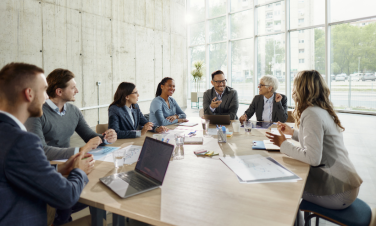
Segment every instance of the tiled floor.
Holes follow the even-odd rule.
[[[364,181],[360,189],[360,192],[358,197],[364,201],[372,207],[376,207],[376,196],[374,193],[376,189],[376,141],[374,142],[376,131],[376,116],[368,115],[364,115],[341,113],[337,113],[342,123],[346,130],[343,134],[345,144],[348,150],[350,158],[359,174]],[[81,146],[84,144],[80,137],[75,134],[71,140],[71,146]],[[198,116],[200,110],[188,108],[185,111],[188,117]],[[238,112],[239,117],[248,107],[248,105],[240,105]],[[334,224],[321,220],[319,224],[325,226],[334,225]],[[135,223],[131,225],[145,225]],[[75,217],[78,217],[83,214],[79,214]],[[189,102],[186,106],[190,106]],[[110,222],[108,225],[112,225]]]

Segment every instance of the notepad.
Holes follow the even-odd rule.
[[[203,144],[203,137],[185,137],[184,144]]]

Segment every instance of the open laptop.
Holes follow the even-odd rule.
[[[151,190],[155,189],[162,185],[169,163],[172,154],[174,149],[173,145],[148,137],[146,137],[138,161],[134,170],[127,172],[120,173],[101,178],[99,180],[107,186],[122,198],[126,198],[132,196]]]
[[[231,121],[230,120],[230,115],[204,115],[204,118],[210,120],[210,124],[226,125],[230,125]]]

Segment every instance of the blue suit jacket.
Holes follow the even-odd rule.
[[[109,119],[108,127],[109,129],[113,129],[116,131],[118,140],[119,139],[130,138],[136,138],[136,131],[139,127],[140,126],[144,126],[148,121],[144,116],[139,108],[138,104],[135,104],[135,108],[132,111],[133,116],[134,120],[135,123],[133,124],[131,119],[130,116],[125,108],[127,106],[119,107],[115,105],[110,106],[108,111]],[[153,130],[155,130],[156,126],[155,127],[154,125]]]
[[[21,130],[14,120],[4,114],[0,113],[0,204],[0,225],[47,225],[46,203],[53,207],[60,209],[67,209],[76,204],[85,185],[88,181],[86,174],[80,169],[73,169],[66,179],[51,166],[44,153],[42,144],[38,136],[28,132]]]

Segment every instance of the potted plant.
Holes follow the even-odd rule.
[[[191,72],[191,74],[193,77],[194,82],[195,84],[195,88],[196,92],[191,92],[191,108],[193,102],[196,102],[196,106],[198,106],[199,98],[202,97],[203,97],[203,92],[199,92],[200,90],[199,83],[203,76],[203,61],[197,61],[193,64],[194,68]]]

